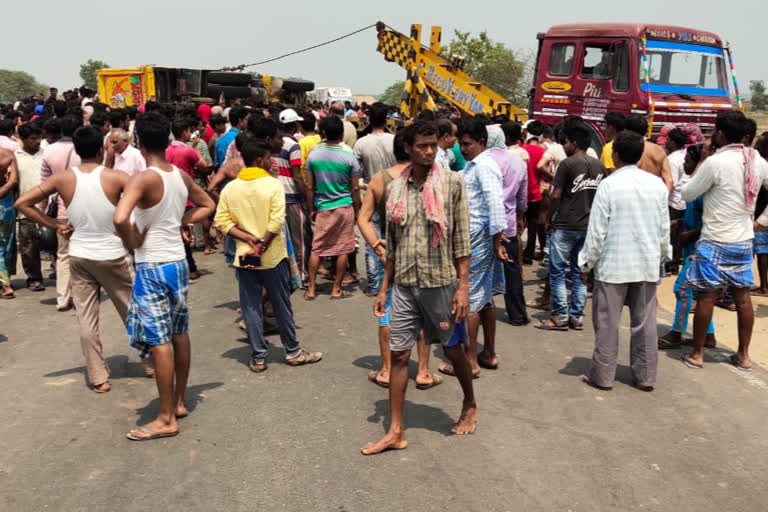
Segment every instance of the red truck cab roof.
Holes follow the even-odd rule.
[[[546,38],[569,37],[622,37],[641,38],[645,36],[654,39],[691,43],[718,47],[722,48],[722,40],[714,33],[679,26],[635,23],[576,23],[553,26],[542,36]]]

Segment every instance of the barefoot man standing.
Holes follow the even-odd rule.
[[[215,210],[213,200],[186,174],[167,162],[165,154],[170,132],[170,122],[160,114],[148,113],[137,120],[136,127],[140,141],[140,149],[148,166],[147,170],[132,176],[114,212],[114,223],[118,234],[129,249],[135,249],[136,275],[128,310],[127,326],[131,345],[139,351],[143,359],[151,355],[155,367],[160,403],[160,412],[157,419],[128,433],[127,437],[132,440],[141,441],[177,435],[179,431],[177,419],[187,415],[184,398],[190,363],[189,315],[187,305],[189,282],[189,269],[181,233],[182,225],[193,224],[209,217]],[[187,198],[196,206],[184,213]],[[132,223],[131,212],[135,213],[136,223]]]
[[[463,345],[467,341],[463,335],[452,337],[455,324],[466,319],[469,306],[469,216],[463,180],[457,173],[442,172],[435,162],[437,150],[437,131],[434,124],[420,121],[411,126],[404,140],[406,152],[410,155],[411,163],[390,185],[386,211],[387,258],[384,278],[374,305],[374,314],[379,317],[386,315],[387,293],[392,282],[390,330],[391,368],[389,389],[391,425],[386,435],[378,441],[365,445],[361,450],[366,456],[389,450],[407,448],[403,418],[403,410],[408,377],[408,360],[422,328],[426,343],[440,343],[451,362],[464,393],[461,416],[451,431],[455,434],[473,434],[476,428],[477,404],[474,396],[470,366]]]

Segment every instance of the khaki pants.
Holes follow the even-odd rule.
[[[100,291],[102,286],[114,305],[122,321],[125,322],[129,302],[132,290],[131,264],[128,256],[114,260],[98,261],[74,257],[68,258],[71,271],[71,289],[80,329],[80,341],[86,364],[89,383],[96,387],[109,379],[109,370],[104,359],[99,332],[99,321]]]
[[[69,246],[69,239],[63,237],[57,234],[58,242],[56,258],[56,278],[57,300],[57,308],[60,309],[66,308],[72,300],[72,293],[70,283],[70,260],[68,252]]]

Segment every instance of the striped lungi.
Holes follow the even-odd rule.
[[[754,281],[752,268],[753,250],[753,243],[752,239],[741,242],[729,243],[720,243],[702,239],[696,243],[696,249],[686,276],[686,284],[695,290],[708,291],[732,287],[739,288],[751,287]]]
[[[494,295],[503,294],[505,290],[505,283],[502,262],[497,258],[493,248],[493,239],[486,229],[470,234],[470,243],[471,251],[469,275],[469,288],[470,314],[476,313],[492,302]]]
[[[316,216],[312,246],[312,253],[324,257],[338,256],[354,252],[356,242],[354,232],[354,209],[351,205],[324,211],[319,211]]]

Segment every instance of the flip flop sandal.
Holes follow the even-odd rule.
[[[688,354],[681,354],[680,357],[681,362],[691,369],[701,369],[703,368],[703,364],[694,363],[688,359]]]
[[[306,291],[303,295],[304,300],[309,301],[313,301],[317,298],[316,294],[315,296],[309,296],[307,292]]]
[[[383,388],[389,388],[389,384],[388,382],[378,381],[379,371],[373,371],[368,373],[368,380],[373,383]]]
[[[541,330],[550,331],[568,331],[568,324],[562,325],[558,325],[553,323],[549,323],[545,321],[542,321],[534,325],[534,328]]]
[[[432,374],[433,379],[431,383],[427,384],[421,383],[423,384],[416,383],[416,388],[420,390],[426,390],[437,386],[441,384],[443,381],[442,377]]]
[[[551,309],[549,303],[542,303],[537,300],[534,299],[526,302],[526,306],[534,309],[538,309],[544,311],[548,311]]]
[[[265,362],[260,363],[256,363],[252,360],[249,364],[249,368],[252,372],[256,373],[260,373],[266,371],[268,367],[267,366]]]
[[[734,354],[730,356],[728,360],[730,364],[731,364],[739,370],[746,372],[750,372],[752,371],[752,367],[745,367],[740,364],[736,355],[737,354]]]
[[[108,381],[106,381],[98,385],[91,385],[90,388],[96,393],[101,394],[109,392],[111,390],[111,386]],[[104,389],[104,386],[106,386],[106,389]]]
[[[612,387],[606,387],[597,385],[592,379],[590,374],[586,374],[582,376],[582,381],[588,385],[596,389],[603,391],[608,391],[612,390]]]
[[[301,348],[299,354],[293,358],[286,358],[285,361],[286,364],[292,366],[299,366],[308,364],[312,364],[318,362],[322,359],[322,352],[309,352]]]
[[[681,343],[676,343],[669,340],[661,336],[658,340],[658,349],[663,350],[676,349],[682,347],[684,343],[680,342]]]
[[[456,377],[456,375],[454,371],[453,366],[449,364],[445,364],[438,367],[438,371],[444,374],[449,376]],[[476,379],[480,378],[480,370],[472,371],[472,379]]]
[[[16,298],[15,293],[10,293],[12,294],[4,294],[0,295],[1,298],[2,296],[2,299],[9,300],[14,299]]]
[[[332,300],[340,300],[349,298],[354,296],[354,293],[344,290],[343,289],[341,293],[339,296],[335,296],[331,295],[330,298]]]
[[[129,439],[135,441],[145,441],[167,437],[173,437],[178,435],[179,431],[164,433],[155,432],[148,428],[144,427],[139,427],[136,429],[145,434],[149,435],[140,437],[131,434],[131,432],[127,433],[126,436]]]
[[[478,359],[478,365],[485,369],[492,370],[497,370],[498,368],[498,363],[494,365],[495,364],[490,364],[486,362],[479,358]]]

